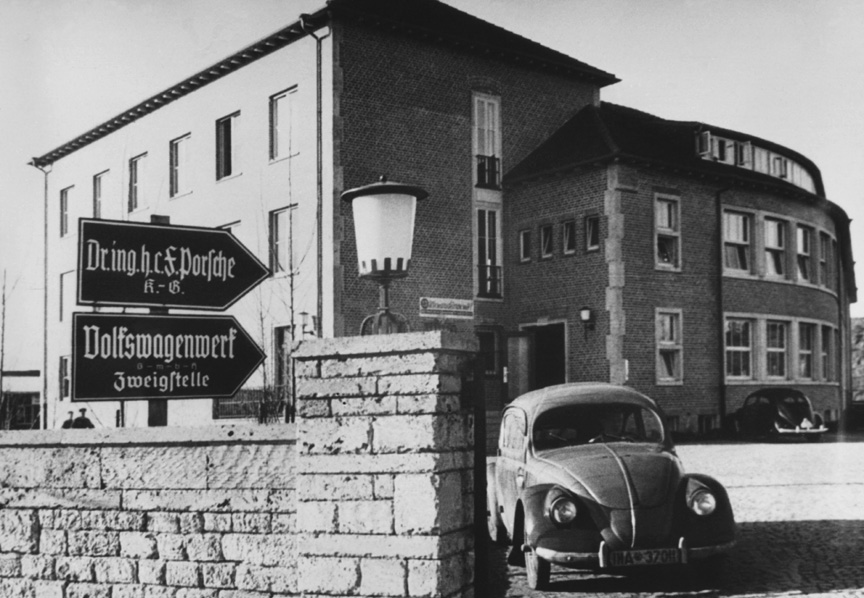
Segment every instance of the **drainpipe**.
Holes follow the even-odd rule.
[[[727,405],[725,373],[725,317],[724,288],[724,275],[725,259],[723,229],[723,209],[721,197],[725,192],[729,191],[732,187],[725,187],[715,193],[716,214],[719,248],[717,308],[720,320],[719,355],[719,395],[718,406],[721,430],[728,433],[726,420],[727,410]]]
[[[316,215],[317,257],[317,311],[316,336],[323,337],[323,126],[322,103],[323,96],[322,87],[322,42],[329,34],[322,36],[316,35],[309,22],[310,14],[300,14],[300,24],[303,32],[311,36],[316,42],[316,128],[317,192]]]
[[[42,376],[42,391],[40,399],[40,415],[41,429],[47,429],[47,387],[48,355],[47,351],[48,341],[48,224],[48,176],[52,169],[52,165],[38,166],[35,158],[28,164],[43,172],[43,340],[42,359],[43,363]]]

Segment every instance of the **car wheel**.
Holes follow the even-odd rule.
[[[533,549],[529,549],[525,554],[527,582],[530,589],[542,590],[546,589],[549,583],[551,571],[551,567],[550,562],[539,557]]]

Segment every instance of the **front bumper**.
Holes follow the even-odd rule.
[[[600,546],[597,552],[563,552],[541,547],[535,549],[536,554],[545,560],[565,567],[578,568],[603,569],[612,568],[610,560],[610,550],[605,541],[601,541]],[[734,540],[726,543],[715,545],[689,548],[683,536],[679,541],[677,549],[679,553],[679,564],[685,564],[717,555],[726,553],[736,545]]]

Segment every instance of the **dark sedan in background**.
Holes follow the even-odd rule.
[[[824,433],[828,431],[821,416],[814,411],[810,399],[802,392],[796,389],[781,387],[770,387],[760,389],[748,395],[742,407],[732,414],[732,424],[735,431],[740,435],[751,438],[790,438],[794,437],[805,438],[810,441],[818,442]]]

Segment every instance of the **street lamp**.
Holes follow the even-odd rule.
[[[411,258],[416,206],[416,202],[427,197],[428,193],[420,187],[387,181],[386,176],[381,176],[378,182],[345,191],[341,196],[342,200],[352,204],[357,248],[359,276],[373,280],[379,284],[379,305],[377,313],[366,317],[361,324],[360,334],[386,334],[409,331],[410,327],[404,317],[389,310],[389,286],[393,280],[407,276]]]

